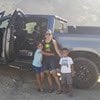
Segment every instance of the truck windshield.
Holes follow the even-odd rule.
[[[26,18],[26,29],[29,34],[30,34],[34,31],[36,26],[37,26],[39,31],[42,33],[44,33],[47,29],[47,19],[43,18],[35,17],[28,17],[30,18]]]

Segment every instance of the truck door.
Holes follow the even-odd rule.
[[[4,49],[3,52],[3,56],[7,62],[14,60],[15,56],[14,49],[14,34],[15,30],[14,25],[15,22],[17,17],[19,16],[23,17],[24,15],[21,11],[17,10],[15,10],[10,20],[6,30],[5,31],[4,35],[3,48]]]

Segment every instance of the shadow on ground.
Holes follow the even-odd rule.
[[[3,67],[1,68],[0,69],[0,100],[67,100],[65,99],[70,100],[100,100],[100,84],[98,83],[95,88],[85,90],[75,89],[74,90],[74,96],[69,98],[67,94],[59,94],[59,95],[54,92],[52,93],[40,93],[36,91],[36,82],[34,78],[34,73],[29,71],[23,71],[16,69],[7,67]]]

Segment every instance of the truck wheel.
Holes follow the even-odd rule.
[[[90,60],[86,58],[75,58],[74,61],[74,65],[76,73],[75,78],[74,76],[73,82],[75,87],[78,88],[84,89],[93,87],[97,82],[98,78],[98,70],[96,64]]]

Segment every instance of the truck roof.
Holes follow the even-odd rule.
[[[26,17],[35,16],[33,17],[37,17],[50,18],[55,18],[67,23],[67,20],[58,16],[54,15],[50,15],[38,14],[25,14]]]

